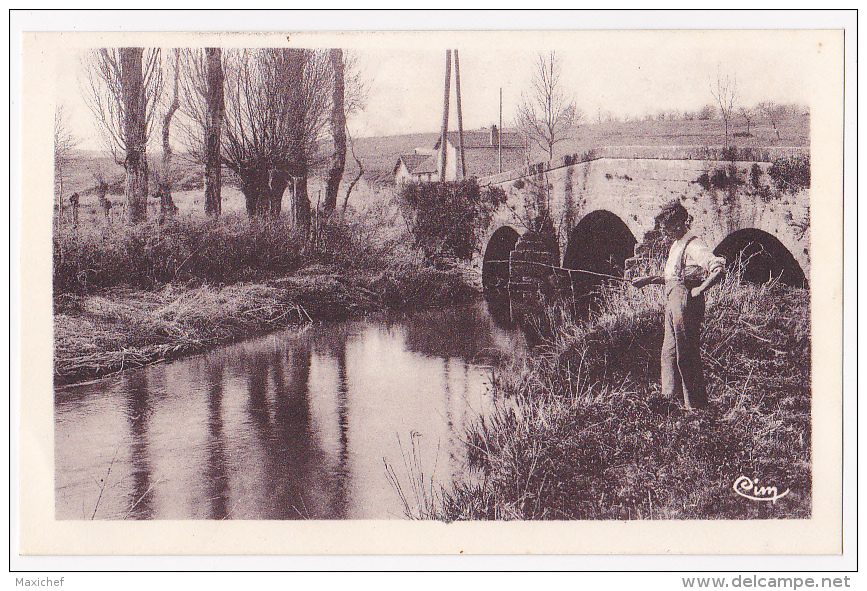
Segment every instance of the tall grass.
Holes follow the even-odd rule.
[[[162,226],[154,223],[132,227],[124,226],[73,228],[67,226],[57,232],[54,239],[54,293],[84,293],[119,285],[148,289],[169,283],[210,283],[223,284],[271,278],[288,274],[310,264],[334,265],[344,269],[372,269],[382,266],[389,245],[366,240],[363,228],[331,221],[318,221],[310,237],[304,237],[283,218],[254,220],[231,214],[216,221],[185,219],[176,219]]]
[[[705,411],[685,412],[680,402],[659,398],[659,359],[662,334],[661,288],[635,289],[627,285],[613,285],[603,290],[599,311],[590,319],[560,327],[547,355],[499,371],[494,379],[495,398],[506,401],[490,416],[478,422],[465,435],[472,478],[445,489],[435,515],[439,519],[645,519],[802,518],[811,515],[811,390],[809,292],[772,282],[762,285],[741,284],[739,267],[710,292],[702,349],[710,405]],[[733,492],[733,483],[742,475],[791,492],[774,503],[745,500]]]

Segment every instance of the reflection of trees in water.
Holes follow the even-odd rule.
[[[315,354],[335,360],[337,367],[337,381],[335,385],[335,398],[337,417],[339,449],[336,467],[325,475],[329,481],[326,486],[334,492],[331,496],[331,512],[327,517],[341,519],[348,518],[348,509],[350,482],[348,439],[349,426],[348,409],[348,395],[349,389],[347,365],[347,341],[351,341],[355,333],[352,322],[331,323],[317,330],[313,339]]]
[[[310,513],[309,498],[305,496],[314,469],[311,458],[314,444],[311,433],[308,394],[311,354],[309,346],[302,341],[284,354],[280,350],[250,354],[247,368],[249,391],[249,412],[252,424],[256,430],[264,457],[264,477],[262,496],[268,507],[266,518],[277,519],[292,519],[316,517]],[[267,391],[269,373],[274,382],[274,422],[270,421],[271,411]],[[288,365],[289,371],[288,381],[284,373],[284,368]]]
[[[225,519],[228,515],[229,483],[228,479],[226,449],[222,415],[222,401],[224,392],[223,379],[223,364],[219,361],[213,363],[208,363],[205,372],[205,377],[207,384],[208,423],[207,464],[205,471],[205,488],[210,505],[209,518],[214,519]]]
[[[148,383],[145,371],[141,370],[129,373],[125,376],[126,408],[126,414],[129,422],[132,441],[130,448],[132,471],[131,475],[132,485],[128,500],[128,516],[137,519],[150,519],[154,517],[153,500],[153,485],[151,481],[151,469],[148,457],[148,425],[151,408],[149,398]]]
[[[332,504],[334,518],[344,519],[348,517],[349,464],[348,443],[348,382],[346,356],[346,340],[344,335],[336,352],[338,367],[337,400],[337,416],[339,432],[339,440],[340,444],[338,469],[334,485],[335,493]]]
[[[497,347],[491,335],[491,327],[489,321],[477,306],[423,312],[413,315],[406,320],[406,345],[409,350],[433,357],[457,357],[469,362],[476,360],[478,356],[492,351]]]
[[[466,425],[467,427],[467,414],[471,402],[466,398],[469,394],[469,364],[462,360],[453,360],[459,365],[457,372],[453,372],[452,362],[449,358],[443,357],[444,406],[446,410],[447,444],[446,450],[448,461],[449,476],[452,482],[458,481],[464,472]],[[453,373],[457,373],[460,380],[459,392],[454,392],[452,388]]]
[[[263,489],[261,493],[268,507],[266,518],[276,519],[323,518],[346,518],[348,511],[348,435],[346,358],[345,345],[336,344],[335,357],[338,364],[338,381],[336,389],[340,449],[338,469],[332,473],[321,470],[327,459],[317,443],[311,422],[310,395],[309,388],[312,353],[309,342],[301,340],[288,350],[252,354],[248,365],[250,394],[249,412],[265,457]],[[269,408],[269,399],[267,394],[268,376],[273,386],[273,408]],[[273,412],[273,421],[269,419]]]

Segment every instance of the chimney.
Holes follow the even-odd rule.
[[[498,129],[496,125],[492,123],[491,127],[490,136],[490,144],[491,146],[495,146],[497,145],[498,135]]]

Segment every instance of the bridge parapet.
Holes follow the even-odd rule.
[[[809,156],[809,149],[798,147],[759,147],[729,148],[701,146],[606,146],[592,149],[580,154],[566,155],[551,161],[542,161],[494,175],[478,178],[480,186],[496,185],[569,166],[600,159],[693,160],[724,162],[761,162],[770,163],[782,158]]]

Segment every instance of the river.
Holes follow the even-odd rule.
[[[420,312],[394,321],[366,320],[316,324],[272,334],[193,357],[129,371],[109,379],[58,389],[55,393],[55,515],[59,519],[404,519],[404,503],[387,474],[391,471],[411,508],[419,501],[412,481],[446,483],[465,475],[465,427],[490,411],[494,401],[490,385],[492,366],[498,358],[524,354],[526,345],[520,333],[496,323],[483,302],[470,307]]]

